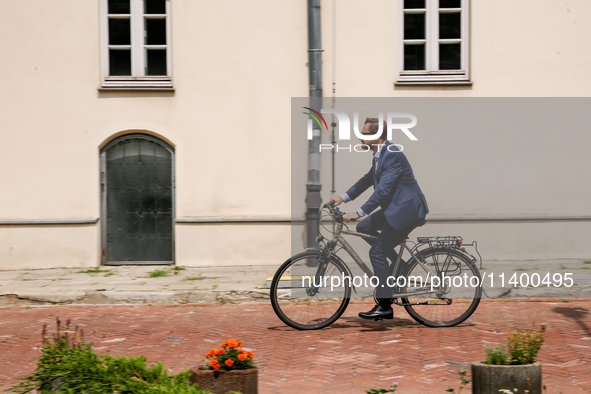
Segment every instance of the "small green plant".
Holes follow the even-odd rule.
[[[185,268],[184,267],[180,267],[176,266],[172,268],[171,267],[171,271],[175,272],[174,273],[174,275],[178,275],[179,272],[183,270],[185,270]]]
[[[584,263],[582,264],[591,264],[591,260],[586,260],[582,262]]]
[[[218,285],[216,284],[212,286],[212,290],[213,288],[214,290],[218,288]]]
[[[508,340],[508,349],[510,357],[510,364],[515,365],[522,365],[534,363],[538,353],[544,341],[544,337],[546,326],[542,324],[539,332],[533,330],[533,324],[531,329],[521,330],[517,330],[510,334]]]
[[[368,394],[372,394],[391,393],[395,393],[396,389],[398,385],[398,382],[394,381],[392,384],[390,389],[382,389],[384,388],[378,389],[374,389],[366,390],[366,393]]]
[[[198,276],[196,277],[188,277],[183,280],[189,281],[193,281],[197,280],[198,281],[206,279],[206,277]]]
[[[123,393],[170,394],[212,394],[205,391],[198,390],[197,386],[190,384],[189,379],[191,372],[187,370],[175,375],[169,376],[165,367],[162,363],[146,367],[146,358],[142,356],[136,356],[127,358],[122,356],[114,357],[107,355],[98,356],[93,350],[91,344],[84,341],[82,331],[76,326],[73,330],[68,319],[62,332],[61,321],[56,318],[57,332],[52,338],[46,337],[46,325],[43,329],[43,344],[40,357],[35,372],[30,375],[20,379],[20,383],[12,387],[10,391],[22,394],[29,393],[35,390],[41,393],[61,393],[65,394],[84,393],[102,394]]]
[[[107,273],[112,271],[110,270],[102,270],[98,267],[95,267],[97,268],[82,271],[78,271],[75,273],[85,273],[89,274],[98,273]]]
[[[457,394],[461,393],[461,392],[465,386],[471,382],[471,380],[465,378],[466,373],[465,369],[462,368],[462,369],[458,371],[461,380],[459,388],[457,392]],[[449,388],[445,391],[448,392],[456,393],[455,389],[453,388]]]
[[[148,275],[149,278],[163,277],[168,276],[168,271],[166,270],[160,269],[156,269],[156,270],[149,272]]]
[[[486,354],[486,358],[483,362],[484,364],[493,365],[506,365],[507,363],[508,354],[504,350],[505,346],[503,344],[499,344],[496,348],[486,347],[485,350]]]
[[[566,269],[569,267],[564,266],[566,265],[561,264],[560,269]]]
[[[114,273],[113,272],[109,272],[105,274],[104,277],[106,277],[114,275]]]
[[[223,297],[219,297],[218,300],[219,304],[223,305],[228,304],[236,304],[238,303],[231,300],[227,299]]]
[[[497,365],[522,365],[531,364],[535,362],[538,353],[544,341],[544,337],[546,326],[542,324],[539,332],[535,331],[533,324],[531,329],[520,330],[516,330],[509,334],[507,343],[508,355],[504,350],[504,345],[501,344],[494,349],[489,347],[484,349],[487,355],[484,364]]]

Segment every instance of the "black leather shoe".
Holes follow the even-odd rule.
[[[377,304],[371,311],[359,313],[359,317],[366,319],[374,320],[393,319],[393,311],[392,307],[387,307]]]

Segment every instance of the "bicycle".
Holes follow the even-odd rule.
[[[444,236],[440,237],[419,237],[412,249],[407,245],[408,237],[401,243],[397,261],[390,264],[390,276],[387,283],[393,290],[391,304],[403,306],[409,315],[419,323],[429,327],[450,327],[461,323],[471,316],[478,306],[482,293],[482,280],[478,267],[476,257],[465,250],[465,246],[473,246],[482,264],[476,241],[465,245],[460,236]],[[342,248],[350,255],[366,276],[373,277],[372,272],[342,235],[348,235],[371,239],[378,238],[373,236],[349,230],[343,222],[343,213],[331,202],[323,206],[319,213],[319,228],[325,211],[333,220],[333,237],[329,240],[320,234],[317,239],[321,247],[307,248],[305,252],[294,255],[282,264],[274,275],[270,288],[271,303],[276,314],[288,326],[301,330],[321,329],[335,322],[345,311],[350,301],[352,291],[361,290],[361,286],[356,284],[350,268],[337,254]],[[404,249],[412,255],[404,267],[400,263]],[[335,278],[342,279],[337,285]]]

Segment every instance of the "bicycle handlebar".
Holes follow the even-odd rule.
[[[331,215],[337,222],[338,223],[343,223],[343,218],[344,212],[340,211],[338,207],[336,207],[334,201],[331,201],[325,204],[324,204],[323,208],[327,208],[329,211]],[[349,221],[355,222],[358,220],[356,219],[352,219]]]

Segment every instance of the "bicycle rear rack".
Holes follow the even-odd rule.
[[[460,236],[435,236],[431,237],[418,237],[417,240],[419,244],[424,244],[428,243],[430,247],[456,247],[458,248],[462,246],[463,238]]]
[[[473,262],[479,264],[479,269],[482,269],[482,258],[477,248],[477,240],[470,243],[464,243],[462,236],[433,236],[431,237],[417,237],[417,244],[414,249],[418,249],[422,246],[428,246],[429,248],[436,247],[440,248],[457,249],[463,252],[472,259]],[[474,247],[475,252],[479,256],[477,258],[465,249],[466,246]]]

